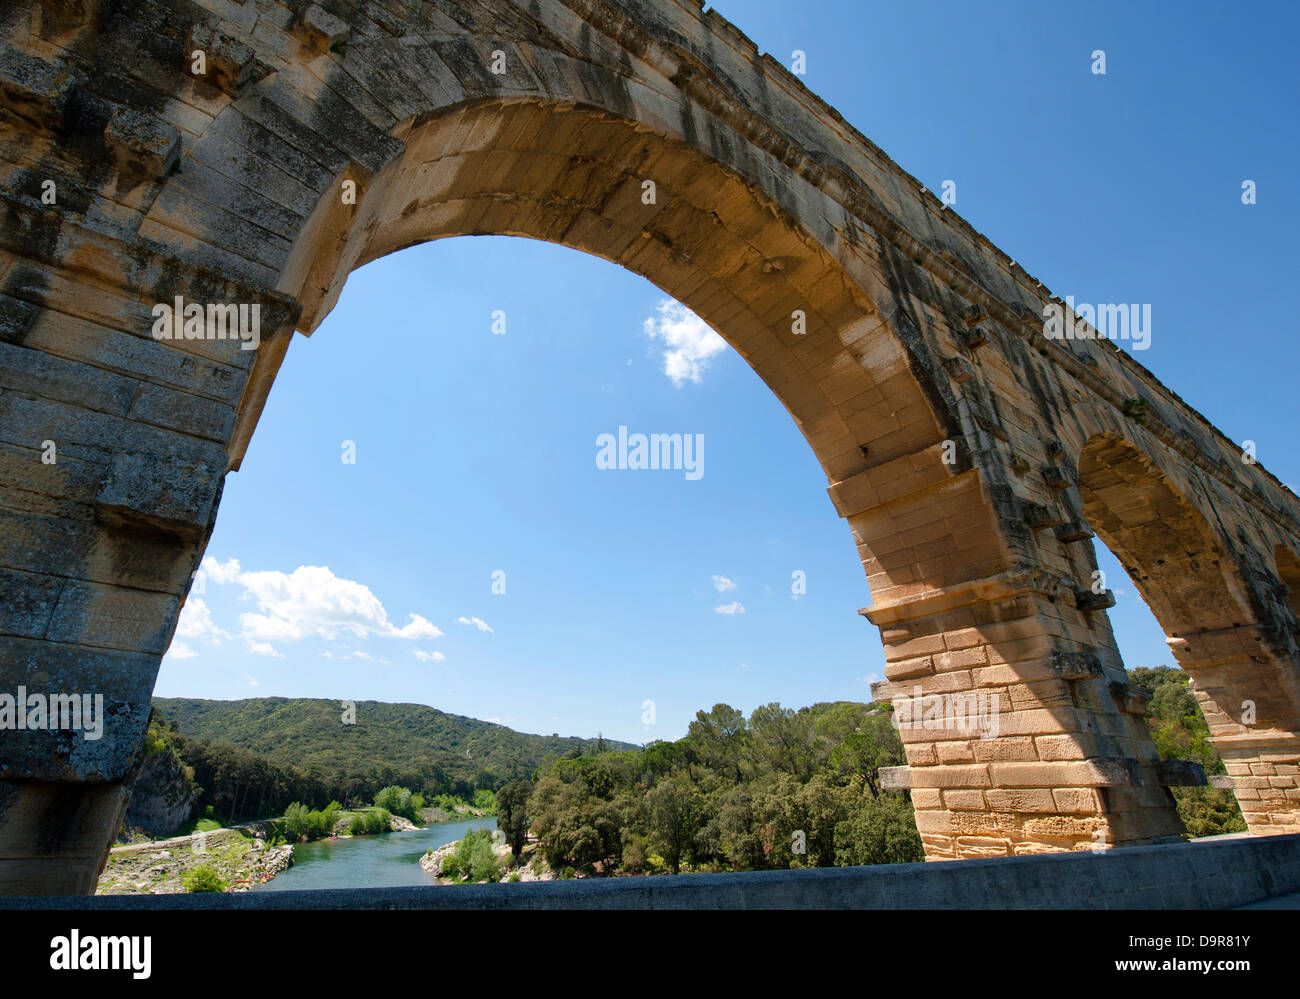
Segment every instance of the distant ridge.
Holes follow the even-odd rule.
[[[344,705],[338,700],[274,697],[226,700],[155,697],[152,704],[187,737],[236,746],[307,771],[315,769],[324,774],[395,771],[399,773],[427,773],[435,771],[452,780],[459,778],[484,787],[475,779],[485,773],[504,779],[526,778],[549,758],[594,752],[599,740],[520,733],[503,725],[447,713],[422,704],[355,701],[355,723],[343,723]],[[604,748],[619,750],[638,749],[637,745],[606,739]]]

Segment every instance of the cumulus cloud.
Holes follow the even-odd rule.
[[[166,654],[167,658],[178,660],[194,658],[199,654],[184,642],[173,640]]]
[[[712,575],[711,578],[714,588],[719,592],[724,592],[735,589],[737,585],[735,581],[727,577],[719,575]]]
[[[238,559],[232,558],[223,563],[218,562],[215,558],[208,556],[202,562],[201,569],[208,580],[218,584],[227,584],[237,579],[241,572],[241,568]]]
[[[218,627],[212,619],[211,612],[201,597],[190,596],[183,607],[177,626],[176,634],[183,638],[209,641],[217,645],[224,638],[231,637],[229,633]]]
[[[378,637],[421,639],[439,637],[443,632],[422,616],[412,613],[408,624],[399,627],[392,623],[380,600],[363,584],[335,576],[329,568],[321,566],[300,566],[290,574],[274,571],[248,572],[239,574],[238,581],[245,589],[245,595],[257,601],[259,612],[240,615],[244,637],[257,641],[294,641],[313,636],[332,640],[342,633],[357,638]]]
[[[444,633],[423,616],[412,612],[401,626],[392,620],[379,598],[365,584],[336,576],[327,566],[300,566],[291,573],[275,571],[244,571],[236,558],[221,563],[209,556],[201,563],[205,580],[221,585],[236,584],[243,588],[239,599],[256,602],[257,611],[240,614],[240,637],[249,654],[284,659],[276,645],[316,637],[331,641],[344,637],[355,639],[382,638],[414,640],[438,638]],[[235,636],[216,625],[204,598],[192,595],[182,611],[176,637],[215,644]],[[346,649],[340,653],[324,653],[329,659],[358,659],[381,663],[388,660],[364,652]],[[190,658],[197,654],[187,642],[175,642],[171,653],[176,659]]]
[[[457,619],[458,623],[474,626],[480,631],[485,632],[492,633],[493,629],[489,626],[481,619],[477,617],[473,617],[467,618],[462,616]]]
[[[746,613],[744,606],[739,601],[735,601],[729,604],[719,606],[715,608],[715,613],[726,615],[733,615]]]
[[[445,661],[445,655],[439,651],[427,652],[416,648],[413,652],[418,660],[425,662]]]
[[[663,371],[677,386],[688,380],[698,384],[711,358],[725,350],[726,342],[696,315],[672,299],[662,299],[656,307],[656,313],[644,321],[644,331],[652,340],[661,341],[664,347],[663,360]]]

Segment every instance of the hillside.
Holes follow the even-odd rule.
[[[277,762],[328,775],[394,771],[400,773],[440,774],[446,781],[465,780],[473,786],[489,786],[476,778],[486,773],[497,779],[525,779],[549,758],[595,751],[598,740],[519,733],[505,726],[440,711],[425,705],[356,701],[354,724],[343,724],[341,703],[333,700],[273,697],[228,701],[155,697],[152,704],[187,737],[246,749]],[[618,750],[635,749],[632,744],[605,740],[605,748]]]

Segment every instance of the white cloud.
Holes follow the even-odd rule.
[[[443,632],[422,616],[411,613],[409,623],[399,628],[391,622],[380,600],[363,584],[335,576],[329,568],[321,566],[300,566],[290,574],[274,571],[240,573],[238,580],[245,588],[245,596],[256,599],[260,613],[240,615],[244,637],[257,641],[294,641],[315,635],[330,640],[342,633],[358,638],[377,637],[416,639],[439,637]]]
[[[424,662],[445,661],[445,655],[439,651],[427,652],[416,648],[413,653],[417,659]]]
[[[467,618],[462,616],[456,620],[460,623],[473,626],[484,632],[492,633],[494,630],[478,617]]]
[[[735,601],[729,604],[719,606],[715,608],[715,613],[727,615],[743,614],[746,613],[744,606],[739,601]]]
[[[257,687],[261,686],[261,682],[254,677],[250,674],[248,677],[248,685],[250,686]]]
[[[326,650],[321,653],[322,658],[333,661],[343,661],[362,660],[388,665],[390,661],[381,657],[377,657],[361,650],[353,649],[345,649],[339,652],[331,650]]]
[[[711,358],[726,349],[727,343],[696,315],[672,299],[662,299],[656,307],[657,314],[644,320],[644,332],[653,339],[662,341],[665,347],[663,358],[663,371],[677,386],[688,380],[698,384]]]
[[[219,584],[224,584],[234,581],[240,575],[241,569],[238,559],[232,558],[223,563],[219,563],[213,557],[209,556],[202,561],[201,568],[207,579]]]
[[[735,581],[727,577],[719,575],[712,575],[711,578],[714,588],[719,592],[724,592],[735,589],[737,585]]]
[[[178,660],[188,659],[197,657],[198,653],[191,648],[184,642],[173,640],[166,654],[167,658]]]
[[[240,635],[249,654],[284,659],[275,645],[317,636],[331,642],[343,636],[359,639],[375,637],[414,640],[437,638],[444,633],[423,616],[412,613],[404,626],[392,622],[380,599],[364,584],[336,576],[327,566],[300,566],[289,574],[277,571],[244,572],[236,558],[221,563],[209,556],[202,563],[205,578],[219,584],[238,583],[243,589],[239,599],[256,601],[257,612],[240,614]],[[233,635],[216,625],[203,597],[192,596],[184,606],[177,630],[177,637],[217,644]],[[387,664],[388,660],[365,652],[344,650],[341,654],[323,653],[329,659],[358,659]],[[198,654],[185,642],[176,642],[173,658],[190,658]]]
[[[224,638],[231,637],[229,633],[215,625],[209,609],[202,598],[195,596],[190,596],[183,607],[175,634],[183,638],[202,640],[217,644]]]

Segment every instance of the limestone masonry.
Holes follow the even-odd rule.
[[[862,612],[881,631],[888,666],[876,697],[916,702],[904,735],[909,765],[888,778],[910,790],[929,859],[999,856],[1159,843],[1182,832],[1168,786],[1205,780],[1195,766],[1160,763],[1142,722],[1147,693],[1129,686],[1105,610],[1114,597],[1094,584],[1094,531],[1124,562],[1190,675],[1252,834],[1300,831],[1300,502],[1111,340],[1079,337],[1078,317],[725,20],[687,0],[9,0],[0,15],[0,689],[103,694],[102,739],[48,726],[0,731],[0,894],[91,893],[125,808],[124,778],[145,726],[154,679],[215,518],[225,475],[238,467],[291,338],[319,326],[354,267],[417,242],[461,234],[515,234],[553,241],[615,261],[652,281],[714,326],[789,408],[825,470],[832,504],[850,526],[876,603]],[[1044,335],[1045,314],[1064,320],[1075,336]]]

